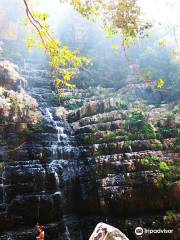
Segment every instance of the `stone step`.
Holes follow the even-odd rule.
[[[40,159],[41,161],[48,162],[52,159],[52,157],[56,159],[64,159],[68,160],[73,159],[77,159],[79,155],[79,151],[80,152],[78,147],[69,146],[59,147],[57,145],[46,147],[39,145],[33,146],[29,145],[28,147],[25,146],[21,151],[21,149],[16,152],[14,152],[10,155],[14,162],[15,161],[23,161],[26,159]]]
[[[149,150],[169,150],[173,149],[176,143],[176,138],[173,138],[169,139],[163,139],[162,142],[156,139],[143,140],[125,141],[114,143],[95,144],[89,147],[89,149],[90,153],[94,155],[94,156],[105,155],[133,152]]]
[[[113,162],[126,160],[129,161],[142,159],[148,156],[155,156],[160,158],[167,159],[171,158],[171,154],[164,151],[159,151],[148,150],[144,151],[141,151],[129,153],[118,154],[104,155],[99,156],[95,157],[95,161],[97,162],[104,163],[102,162],[109,163],[107,162],[113,163]]]
[[[23,226],[23,223],[22,226],[19,226],[14,229],[10,231],[6,231],[6,233],[0,233],[0,239],[3,240],[11,240],[9,239],[18,240],[34,240],[34,236],[38,235],[37,234],[34,226],[32,227]],[[46,224],[45,223],[46,233],[48,232],[48,236],[50,234],[53,238],[54,236],[56,237],[52,239],[57,239],[59,235],[59,222],[60,221],[52,223]],[[49,237],[48,238],[49,240]]]
[[[64,136],[64,139],[61,135],[60,137],[60,141],[58,143],[57,140],[57,135],[55,140],[38,140],[33,142],[33,145],[36,143],[41,146],[48,147],[55,146],[57,145],[59,147],[65,147],[65,146],[67,147],[68,145],[75,146],[73,147],[77,146],[77,144],[71,140],[70,139],[66,139]],[[35,147],[33,146],[33,148],[36,148],[36,145]]]
[[[152,134],[143,134],[140,132],[135,132],[131,131],[124,126],[124,128],[119,128],[112,130],[101,130],[103,126],[102,124],[99,128],[101,129],[96,129],[96,125],[92,125],[92,128],[91,126],[87,126],[83,127],[83,131],[82,132],[78,130],[79,131],[76,135],[77,138],[80,145],[94,144],[103,143],[107,143],[111,142],[111,143],[115,142],[131,140],[140,140],[153,139]],[[175,128],[173,132],[168,134],[169,135],[164,135],[164,138],[174,138],[179,137],[179,130]],[[159,138],[160,138],[159,131],[158,133],[159,128],[156,128],[156,132],[154,134],[154,139]],[[112,124],[108,123],[106,127],[107,129]]]
[[[43,167],[43,168],[47,166],[51,165],[52,162],[56,161],[57,164],[60,164],[66,162],[68,163],[69,161],[65,159],[54,159],[48,162],[44,162],[41,160],[35,160],[19,161],[8,161],[8,169],[12,168],[11,167],[15,169],[17,168],[30,167],[34,168],[39,167]]]
[[[5,203],[1,204],[0,205],[0,213],[5,213],[6,212],[7,204]]]
[[[62,193],[58,192],[49,193],[51,192],[44,193],[46,192],[40,192],[42,193],[35,194],[31,193],[27,194],[17,195],[16,196],[11,202],[8,211],[9,214],[17,216],[22,216],[23,218],[24,225],[28,226],[32,226],[32,222],[37,222],[37,220],[44,223],[44,224],[54,222],[56,222],[60,220],[62,215],[62,210],[60,206],[61,206],[62,202],[61,198],[61,194]]]
[[[164,176],[163,173],[158,172],[160,171],[154,171],[156,170],[150,171],[140,171],[133,173],[134,172],[126,173],[112,173],[114,172],[107,174],[107,176],[100,179],[102,180],[100,180],[103,187],[104,188],[112,186],[112,187],[135,186],[142,184],[142,183],[147,184],[157,184],[157,180]]]
[[[72,125],[79,125],[81,127],[87,126],[89,125],[103,123],[110,122],[118,120],[122,120],[125,119],[128,114],[128,110],[116,110],[114,111],[110,111],[112,112],[105,113],[94,115],[90,117],[86,117],[82,119],[81,119],[77,122],[72,123]]]
[[[125,126],[125,121],[121,120],[117,120],[115,121],[109,122],[97,124],[88,125],[83,127],[77,128],[75,130],[75,134],[79,134],[92,133],[100,131],[113,131],[119,129],[123,129]]]
[[[142,166],[140,164],[141,159],[133,159],[131,160],[127,160],[112,162],[96,162],[95,168],[97,169],[97,175],[100,172],[107,170],[109,174],[112,173],[118,173],[122,172],[129,173],[138,173],[139,171],[143,171],[142,168]],[[161,157],[161,162],[164,162],[168,164],[168,163],[172,163],[172,159],[162,158]]]
[[[68,115],[68,119],[71,123],[79,120],[85,117],[87,117],[95,115],[101,113],[110,112],[118,109],[117,104],[117,100],[113,98],[108,98],[108,99],[96,101],[93,101],[89,102],[81,107],[80,109],[72,112]]]

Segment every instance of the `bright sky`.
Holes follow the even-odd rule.
[[[180,0],[137,0],[139,5],[141,8],[145,19],[153,20],[158,23],[161,22],[161,23],[178,24],[180,25]],[[43,10],[48,11],[48,10],[55,15],[61,15],[61,13],[63,13],[65,9],[64,10],[61,4],[60,6],[59,0],[36,0],[43,9]]]
[[[154,19],[160,21],[168,21],[166,22],[173,21],[179,21],[180,23],[180,16],[179,18],[180,8],[180,0],[138,0],[139,4],[142,8],[142,10],[149,19]],[[39,3],[47,9],[50,9],[55,12],[60,11],[61,7],[60,6],[59,0],[38,0]]]
[[[151,20],[153,19],[154,20],[157,22],[173,24],[180,24],[180,0],[138,0],[139,2],[139,4],[142,8],[142,12],[144,12],[146,17]]]

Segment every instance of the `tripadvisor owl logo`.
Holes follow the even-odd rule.
[[[136,235],[139,236],[143,235],[144,231],[142,227],[136,227],[135,232]]]
[[[173,233],[173,229],[150,229],[144,228],[144,229],[141,227],[136,227],[135,232],[136,235],[139,236],[140,236],[144,234],[171,234]]]

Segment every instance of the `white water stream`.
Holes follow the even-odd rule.
[[[69,144],[69,140],[67,134],[64,133],[64,129],[62,126],[58,126],[59,121],[55,121],[53,118],[53,116],[49,109],[50,108],[45,108],[45,118],[50,122],[51,122],[57,131],[57,140],[56,144],[55,144],[51,146],[52,150],[52,156],[55,161],[63,162],[63,160],[61,159],[58,160],[57,158],[59,150],[60,150],[62,154],[62,148],[61,143],[65,142],[67,147],[70,149],[71,149],[71,146]],[[60,193],[61,195],[60,184],[60,179],[58,174],[57,171],[56,167],[55,167],[54,166],[53,162],[50,164],[53,170],[54,175],[56,184],[57,193]],[[65,228],[65,236],[66,240],[71,240],[71,238],[68,226],[66,222],[66,218],[67,217],[63,216],[63,220]],[[62,155],[61,153],[60,156]],[[56,163],[55,165],[56,166]]]

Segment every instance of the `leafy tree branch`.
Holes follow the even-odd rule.
[[[73,89],[75,86],[69,82],[73,79],[76,74],[78,74],[82,66],[89,63],[89,59],[85,57],[79,57],[77,51],[71,51],[68,47],[64,45],[54,37],[54,34],[50,31],[49,26],[47,21],[48,19],[48,15],[44,13],[36,12],[32,12],[27,2],[27,0],[23,0],[25,6],[27,18],[25,24],[27,27],[28,38],[27,41],[27,45],[29,48],[34,47],[41,49],[45,51],[49,58],[49,63],[52,68],[52,75],[54,84],[56,88],[56,92],[59,94],[63,94],[63,88],[68,88]]]

